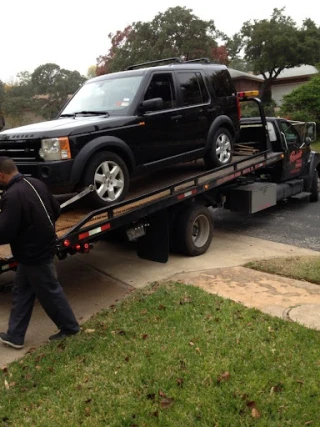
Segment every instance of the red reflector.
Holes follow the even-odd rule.
[[[77,251],[80,251],[81,249],[81,248],[80,244],[77,244],[75,248],[76,248]]]
[[[101,231],[105,231],[111,228],[111,227],[110,223],[108,223],[102,226],[101,227]]]
[[[198,190],[194,189],[193,190],[186,192],[177,196],[177,199],[180,200],[193,195],[197,193],[197,191]]]
[[[89,232],[84,232],[86,233],[82,233],[79,235],[79,239],[81,240],[85,238],[89,237]]]
[[[66,239],[67,240],[64,240],[63,244],[65,247],[69,247],[71,243],[70,242],[70,241]]]
[[[87,243],[86,242],[83,246],[85,250],[89,249],[90,247],[91,246]]]

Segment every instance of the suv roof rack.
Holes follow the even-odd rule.
[[[211,63],[210,59],[206,57],[201,57],[203,58],[199,58],[185,61],[187,63],[198,62],[207,63]]]
[[[181,58],[177,57],[173,57],[171,58],[167,58],[159,60],[144,62],[146,63],[141,63],[133,65],[130,66],[125,69],[127,70],[133,70],[133,69],[148,65],[153,65],[165,62],[174,63],[181,63],[183,62]]]

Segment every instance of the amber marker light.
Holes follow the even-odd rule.
[[[250,97],[254,97],[259,96],[259,90],[254,90],[250,91],[246,91],[238,92],[237,95],[238,97],[243,98]]]
[[[71,158],[71,154],[69,141],[68,137],[60,137],[59,139],[60,151],[61,155],[61,159],[69,159]]]

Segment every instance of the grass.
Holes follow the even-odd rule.
[[[49,426],[172,427],[217,426],[221,427],[256,426],[292,426],[319,425],[320,379],[320,337],[319,332],[263,314],[258,311],[204,292],[198,288],[176,283],[156,284],[142,291],[136,291],[120,303],[100,313],[84,326],[82,333],[59,343],[48,343],[1,371],[0,408],[0,426]]]
[[[292,257],[284,259],[280,258],[276,258],[268,260],[263,260],[246,263],[245,267],[273,274],[277,274],[282,276],[289,277],[294,279],[303,280],[320,285],[320,257],[310,256],[305,256],[301,257]]]
[[[320,152],[320,140],[315,141],[317,142],[312,143],[311,148],[315,151]]]

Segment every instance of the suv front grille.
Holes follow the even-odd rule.
[[[16,162],[27,162],[39,160],[39,156],[38,154],[40,147],[40,141],[30,140],[0,140],[0,156],[6,156],[12,158]]]

